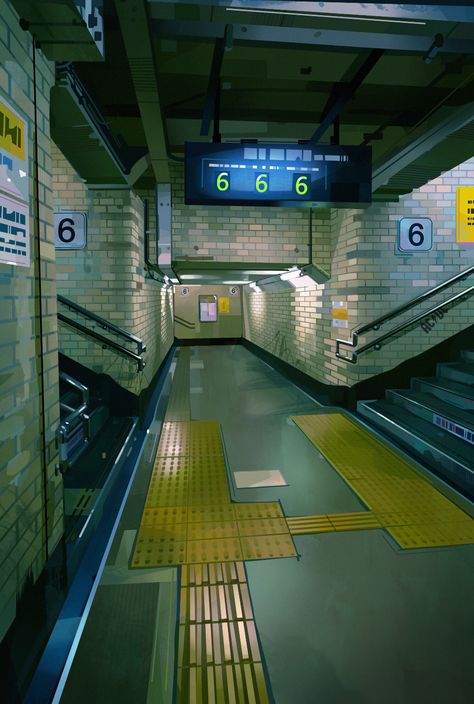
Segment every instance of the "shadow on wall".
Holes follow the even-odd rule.
[[[287,337],[279,329],[272,339],[269,346],[269,352],[271,353],[295,367],[300,368],[303,366],[303,360],[299,359],[291,348],[287,344]]]

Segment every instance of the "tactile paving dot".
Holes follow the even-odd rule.
[[[233,504],[236,517],[238,520],[247,519],[278,518],[283,518],[283,514],[279,502],[268,502],[266,503],[235,503]]]
[[[187,534],[189,540],[217,539],[221,538],[238,537],[237,523],[234,521],[206,521],[208,522],[196,523],[189,523]]]
[[[441,547],[443,546],[452,545],[452,541],[443,534],[440,527],[431,524],[427,525],[419,524],[418,525],[402,526],[392,526],[387,528],[388,531],[400,546],[405,549],[416,548]]]
[[[244,560],[262,559],[285,557],[292,557],[296,556],[296,551],[289,533],[284,535],[276,535],[261,537],[256,536],[250,537],[241,537],[242,552]]]
[[[467,517],[467,520],[452,522],[454,523],[446,522],[439,526],[439,530],[445,535],[446,535],[452,544],[465,544],[474,543],[474,520]]]
[[[132,562],[132,567],[152,567],[168,565],[178,565],[185,563],[186,547],[186,540],[177,541],[173,539],[159,538],[139,538],[136,547]]]
[[[142,519],[142,525],[147,526],[171,525],[185,523],[187,522],[187,506],[172,506],[174,507],[154,508],[151,509],[145,508]]]
[[[186,559],[186,563],[208,563],[241,560],[242,554],[240,542],[238,538],[225,538],[213,540],[194,540],[187,542]]]
[[[288,533],[288,528],[285,519],[281,518],[275,519],[254,519],[238,520],[238,528],[240,536],[257,536],[281,534]]]
[[[167,506],[171,507],[181,505],[187,503],[187,488],[186,490],[164,491],[154,490],[150,490],[147,496],[146,503],[146,508],[164,507]]]
[[[153,525],[142,523],[140,529],[138,539],[139,537],[138,543],[142,538],[145,540],[153,540],[165,538],[171,540],[186,540],[187,536],[187,523],[180,523],[160,525]]]
[[[234,517],[233,504],[228,504],[226,505],[213,505],[193,506],[188,508],[188,523],[195,522],[220,521],[218,522],[229,521],[233,521]]]

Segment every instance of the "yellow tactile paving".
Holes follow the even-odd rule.
[[[241,536],[254,536],[275,535],[287,533],[288,529],[287,523],[284,518],[261,518],[263,519],[241,520],[237,521],[238,531]]]
[[[295,517],[287,519],[291,532],[297,534],[335,530],[349,530],[364,529],[364,520],[369,528],[384,527],[402,548],[438,547],[474,543],[474,520],[444,496],[406,459],[371,434],[354,420],[338,412],[292,417],[295,422],[371,511],[347,514],[345,518],[333,516]]]
[[[174,564],[208,563],[277,557],[296,556],[296,551],[279,503],[275,502],[237,504],[231,503],[219,424],[213,421],[178,421],[165,422],[150,482],[140,529],[131,563],[132,567],[139,568]]]
[[[178,704],[198,703],[207,704],[268,704],[269,700],[262,660],[244,566],[241,561],[183,566],[181,577],[180,606],[178,641],[178,663],[176,699]]]
[[[289,533],[284,534],[260,536],[242,537],[240,541],[242,546],[243,559],[248,560],[272,558],[291,557],[296,556],[294,545]]]

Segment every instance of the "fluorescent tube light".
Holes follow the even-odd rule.
[[[303,17],[315,17],[323,19],[342,19],[358,21],[366,21],[418,25],[426,25],[426,21],[416,20],[402,20],[383,18],[357,16],[340,14],[317,13],[294,12],[282,10],[266,10],[254,8],[241,8],[227,7],[226,11],[232,11],[265,14],[289,15]]]
[[[287,271],[280,275],[280,279],[283,281],[290,281],[295,278],[300,276],[300,269],[297,267],[295,267]]]

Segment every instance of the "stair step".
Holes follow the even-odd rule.
[[[361,415],[422,461],[426,465],[455,486],[474,497],[474,453],[471,445],[395,404],[385,400],[358,402],[357,408]]]
[[[408,389],[397,390],[387,390],[386,399],[403,408],[438,427],[446,429],[461,439],[470,442],[474,435],[474,412],[463,410],[437,398],[431,394]]]
[[[438,377],[428,377],[424,378],[412,378],[412,386],[414,390],[428,393],[461,409],[466,410],[474,410],[474,389],[458,382]]]
[[[461,359],[462,360],[468,363],[474,364],[474,350],[462,350],[460,355]]]
[[[472,386],[474,385],[474,364],[456,362],[452,363],[442,363],[437,365],[437,375],[442,378],[446,378],[460,383]]]

